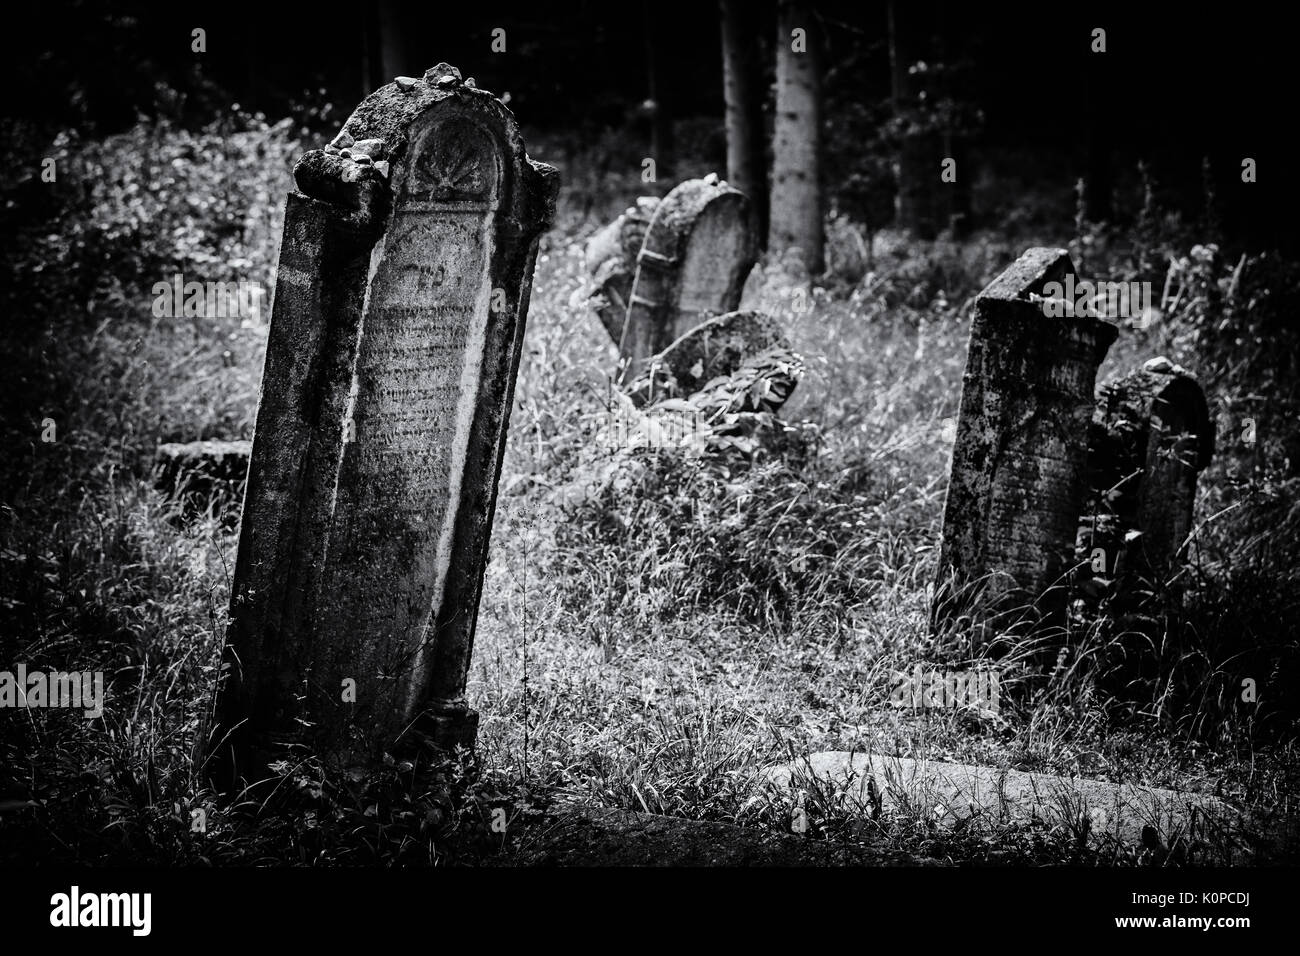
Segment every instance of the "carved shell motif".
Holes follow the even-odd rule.
[[[480,201],[490,198],[497,185],[497,165],[494,144],[489,134],[476,124],[459,118],[449,120],[432,128],[422,139],[421,152],[415,162],[410,191],[418,197],[442,202],[455,201]]]

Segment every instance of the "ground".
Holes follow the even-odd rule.
[[[210,321],[156,316],[148,288],[182,270],[196,278],[271,277],[288,159],[303,147],[277,126],[203,137],[147,123],[91,150],[68,146],[67,176],[92,185],[54,221],[35,217],[7,268],[14,319],[3,335],[16,374],[6,384],[0,649],[4,658],[108,674],[110,707],[98,722],[52,712],[0,716],[0,844],[9,857],[97,862],[501,862],[500,854],[458,850],[457,820],[482,837],[492,808],[505,808],[522,828],[505,839],[507,862],[1096,862],[1149,863],[1138,848],[1098,850],[1067,832],[980,824],[945,832],[918,806],[866,821],[847,793],[814,786],[793,797],[762,786],[763,769],[818,750],[854,750],[1097,778],[1206,793],[1294,820],[1300,768],[1292,706],[1296,644],[1295,480],[1284,439],[1291,419],[1272,359],[1287,355],[1259,327],[1271,301],[1287,302],[1268,258],[1219,255],[1186,230],[1156,239],[1095,224],[1051,224],[922,243],[836,217],[829,223],[831,271],[812,285],[810,311],[780,315],[808,371],[762,444],[730,446],[692,461],[668,452],[620,454],[595,444],[615,355],[603,327],[583,303],[582,243],[646,187],[571,152],[556,228],[542,241],[468,690],[481,716],[477,764],[428,784],[390,768],[356,786],[310,767],[287,768],[276,799],[229,802],[210,791],[200,762],[216,678],[237,529],[229,512],[187,519],[153,486],[152,453],[159,441],[247,437],[255,408],[266,317]],[[1108,683],[1113,645],[1098,617],[1080,617],[1048,673],[1030,670],[1030,647],[1001,659],[1006,689],[1000,714],[894,708],[887,700],[898,675],[919,660],[972,664],[979,654],[925,627],[972,296],[1029,245],[1069,245],[1080,269],[1117,278],[1145,268],[1164,288],[1159,322],[1123,331],[1100,373],[1105,381],[1160,353],[1201,373],[1222,436],[1216,461],[1202,477],[1191,592],[1166,616],[1154,674],[1134,689]],[[128,159],[143,153],[183,178],[167,188]],[[1215,338],[1224,315],[1238,323],[1235,345]],[[1273,423],[1247,444],[1243,418]],[[1242,700],[1241,678],[1258,681],[1259,701]],[[1205,845],[1194,862],[1223,861],[1222,848]]]

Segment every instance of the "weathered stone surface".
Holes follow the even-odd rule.
[[[659,197],[639,197],[635,204],[590,239],[585,249],[586,266],[592,277],[594,292],[590,299],[591,306],[616,345],[622,341],[628,305],[635,276],[636,263],[646,231],[660,201]]]
[[[1091,497],[1084,519],[1091,527],[1086,539],[1089,556],[1095,553],[1106,562],[1103,574],[1119,579],[1165,579],[1177,564],[1179,550],[1191,531],[1197,476],[1210,462],[1214,449],[1214,427],[1203,392],[1192,375],[1163,357],[1148,361],[1143,368],[1099,390],[1091,434],[1089,458]]]
[[[183,502],[187,511],[203,512],[209,508],[239,501],[243,494],[251,450],[251,441],[215,441],[209,440],[183,443],[163,443],[158,446],[155,461],[156,486],[162,491]]]
[[[769,316],[756,312],[734,312],[708,320],[687,332],[647,363],[646,372],[628,389],[633,401],[641,404],[698,393],[713,380],[735,375],[748,366],[755,373],[752,377],[761,388],[747,390],[745,400],[732,411],[775,411],[787,400],[802,372],[802,364],[789,352],[790,344],[777,322]]]
[[[361,102],[335,143],[383,141],[392,175],[324,151],[309,151],[294,168],[298,191],[289,196],[233,589],[226,659],[230,672],[218,708],[223,773],[261,777],[267,765],[299,745],[328,759],[367,761],[407,733],[429,735],[439,744],[472,743],[476,721],[464,693],[511,399],[523,336],[538,238],[553,216],[558,177],[554,169],[528,160],[513,116],[493,95],[461,84],[454,68],[440,63],[419,82],[386,85]]]
[[[1140,846],[1152,839],[1150,834],[1144,839],[1143,830],[1149,826],[1166,849],[1177,841],[1209,840],[1217,847],[1238,844],[1244,859],[1249,850],[1248,832],[1253,828],[1242,813],[1215,797],[1167,789],[955,763],[837,751],[814,753],[791,764],[768,769],[766,778],[780,790],[806,788],[813,779],[846,792],[867,814],[921,807],[938,825],[951,826],[978,817],[1002,824],[1023,825],[1035,820],[1068,828],[1067,832],[1078,834],[1086,826],[1087,838],[1093,847],[1110,840],[1121,845]]]
[[[1063,611],[1078,522],[1086,492],[1087,438],[1097,369],[1118,331],[1113,325],[1093,318],[1049,318],[1031,296],[1042,294],[1044,285],[1074,271],[1066,251],[1034,248],[1029,250],[978,296],[971,332],[947,496],[932,625],[961,624],[966,613],[977,627],[1008,625],[997,617],[1001,611],[1034,625],[1059,619]]]
[[[746,278],[757,257],[757,240],[752,230],[748,201],[742,193],[711,175],[703,179],[686,181],[673,189],[656,208],[640,248],[620,348],[621,359],[626,363],[625,382],[637,378],[649,357],[667,348],[677,338],[712,315],[729,313],[737,309]]]

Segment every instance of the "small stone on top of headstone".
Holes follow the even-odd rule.
[[[444,62],[431,67],[424,75],[425,82],[430,83],[441,88],[445,88],[460,85],[462,81],[462,75],[458,68]]]
[[[417,78],[406,76],[397,76],[394,81],[402,92],[412,92],[419,81]]]
[[[372,138],[355,142],[351,148],[354,157],[359,154],[368,156],[372,160],[380,160],[384,158],[386,153],[384,140]]]

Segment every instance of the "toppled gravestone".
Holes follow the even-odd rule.
[[[244,440],[227,441],[205,440],[192,442],[159,444],[156,452],[154,472],[156,488],[182,504],[185,515],[194,515],[239,502],[243,495],[252,443]]]
[[[1117,581],[1123,590],[1168,579],[1179,562],[1180,550],[1191,531],[1198,474],[1211,462],[1216,431],[1201,387],[1186,370],[1161,357],[1099,390],[1090,436],[1089,462],[1091,495],[1084,517],[1085,558],[1094,574]]]
[[[702,179],[683,181],[656,204],[639,204],[623,216],[612,235],[599,235],[594,248],[589,248],[589,267],[596,271],[597,294],[592,301],[618,347],[625,381],[633,381],[644,370],[647,360],[707,318],[737,310],[747,275],[757,258],[758,246],[747,197],[712,174]],[[629,248],[637,244],[632,282],[626,293],[626,307],[620,323],[617,304],[626,280]],[[619,255],[600,256],[617,246]],[[652,214],[642,229],[643,216]]]
[[[1048,283],[1061,281],[1075,271],[1066,250],[1034,248],[1027,251],[977,296],[964,377],[944,515],[938,578],[932,610],[931,627],[968,626],[977,633],[1016,627],[1054,626],[1063,620],[1079,519],[1086,497],[1088,428],[1092,417],[1096,371],[1117,334],[1115,325],[1090,317],[1048,317],[1041,298]]]
[[[514,117],[498,99],[443,62],[419,78],[399,77],[362,101],[329,147],[304,154],[294,169],[297,190],[289,195],[232,594],[212,769],[218,780],[260,779],[309,752],[332,764],[365,765],[404,742],[473,746],[478,721],[465,692],[510,406],[522,342],[539,236],[552,221],[559,174],[528,158]]]
[[[1093,847],[1146,847],[1157,862],[1165,862],[1177,847],[1202,843],[1247,862],[1258,844],[1257,823],[1240,811],[1214,796],[1147,786],[941,761],[827,750],[764,771],[765,779],[778,791],[797,794],[798,790],[846,794],[846,806],[873,818],[885,813],[915,814],[943,827],[963,827],[980,819],[992,825],[1024,826],[1037,822]]]
[[[669,398],[690,397],[715,382],[736,397],[726,410],[745,412],[778,410],[790,396],[803,371],[802,361],[790,349],[790,344],[776,320],[762,313],[738,311],[713,318],[687,332],[648,362],[645,372],[629,387],[629,395],[635,404],[644,405]],[[717,379],[730,379],[718,384]]]
[[[613,222],[603,228],[589,240],[585,249],[586,266],[591,274],[594,291],[588,301],[615,344],[622,343],[628,305],[635,276],[636,262],[646,230],[660,201],[659,197],[639,197],[634,206],[630,207]]]

